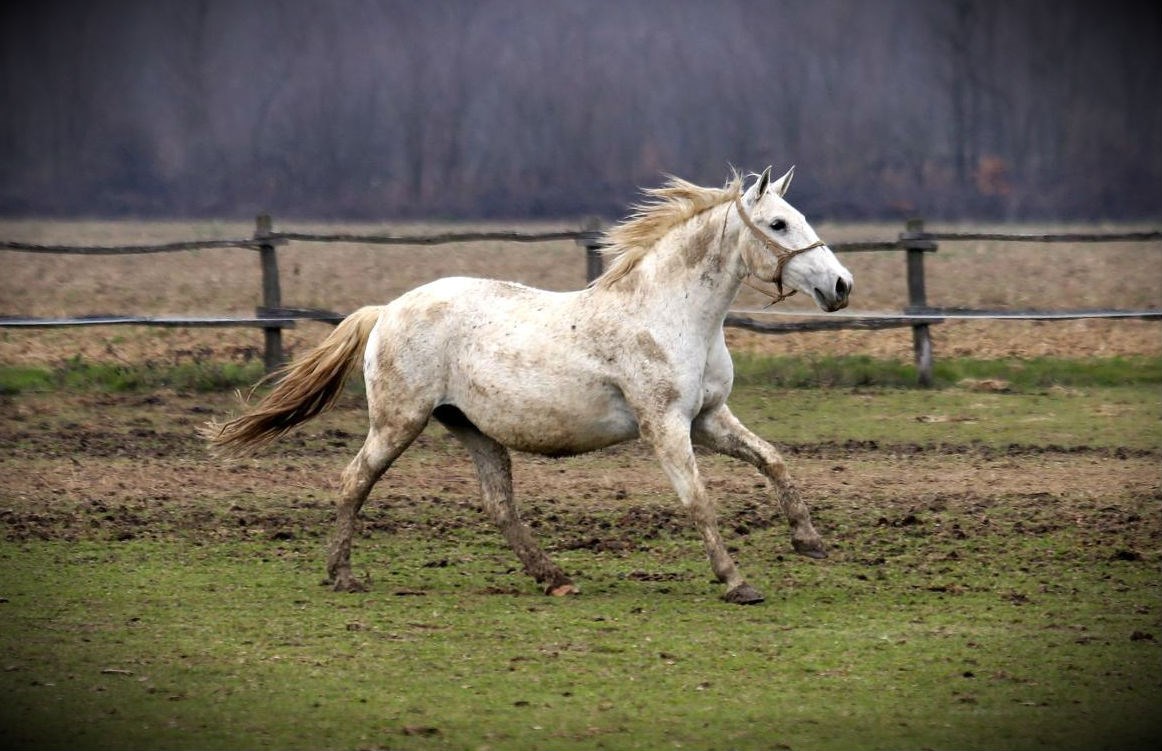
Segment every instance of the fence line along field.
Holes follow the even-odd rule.
[[[50,317],[99,314],[188,315],[252,314],[261,301],[257,253],[242,249],[216,249],[144,256],[94,257],[6,253],[0,283],[0,314]],[[1162,277],[1162,255],[1155,244],[1130,243],[1041,245],[972,241],[944,244],[926,260],[929,302],[945,307],[1064,308],[1154,308],[1159,304],[1156,280]],[[291,243],[279,249],[283,305],[349,311],[364,304],[385,302],[418,285],[441,276],[462,275],[509,279],[549,289],[574,289],[585,284],[584,254],[572,240],[533,244],[478,242],[436,247],[408,247]],[[254,330],[94,327],[84,330],[0,331],[0,363],[41,366],[79,357],[86,361],[171,364],[191,360],[246,360],[261,356],[261,335]],[[936,355],[977,357],[1158,355],[1162,350],[1157,322],[1083,320],[1066,322],[948,321],[932,328]],[[251,225],[204,222],[44,222],[0,221],[0,235],[12,240],[50,244],[113,245],[250,236]],[[733,350],[798,355],[865,355],[907,361],[912,357],[909,330],[827,332],[778,337],[728,328],[728,342]],[[892,252],[844,254],[844,262],[856,276],[853,310],[901,310],[907,299],[901,254]],[[822,225],[819,234],[830,242],[894,239],[900,225]],[[435,225],[295,225],[295,230],[412,234],[437,230]],[[320,340],[329,327],[325,324],[302,323],[284,333],[290,355]],[[764,300],[746,290],[737,301],[740,307],[762,306]],[[779,309],[810,311],[809,302],[790,298]],[[529,230],[560,229],[562,225],[526,225]]]

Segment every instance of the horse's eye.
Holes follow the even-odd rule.
[[[770,225],[773,230],[781,232],[785,230],[787,226],[785,220],[781,219],[775,219]]]

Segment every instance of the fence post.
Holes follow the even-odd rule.
[[[600,250],[602,246],[599,241],[602,224],[600,219],[596,217],[587,217],[582,224],[582,231],[586,234],[578,240],[578,244],[584,245],[586,252],[586,278],[587,284],[591,284],[604,272],[604,262]]]
[[[911,219],[907,223],[905,232],[900,235],[899,242],[906,250],[908,301],[907,313],[918,313],[927,308],[924,268],[924,254],[937,250],[937,243],[928,237],[924,231],[923,221],[919,219]],[[929,323],[917,323],[912,326],[914,358],[918,376],[918,384],[923,387],[930,387],[933,383],[933,355]]]
[[[259,244],[259,249],[262,275],[263,309],[260,314],[281,308],[281,291],[275,243],[269,238],[272,231],[272,220],[269,214],[263,214],[256,217],[256,227],[254,238]],[[283,358],[281,327],[268,327],[263,329],[265,342],[264,355],[264,366],[267,373],[272,372],[282,364]]]

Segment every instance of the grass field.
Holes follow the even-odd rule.
[[[352,559],[369,592],[344,595],[319,586],[338,475],[360,445],[367,418],[357,383],[330,412],[256,457],[226,462],[209,455],[195,430],[239,409],[231,391],[258,378],[259,332],[120,328],[0,333],[0,747],[16,749],[885,749],[1155,749],[1162,734],[1162,341],[1156,321],[1067,323],[950,323],[935,327],[937,389],[914,390],[909,331],[765,336],[729,331],[736,358],[735,413],[781,449],[831,553],[823,562],[796,556],[764,480],[735,461],[699,453],[703,478],[719,507],[722,532],[741,569],[768,600],[748,609],[722,603],[695,532],[651,453],[638,442],[566,460],[516,455],[514,478],[525,521],[584,593],[559,600],[541,595],[477,507],[476,481],[469,457],[442,429],[430,427],[371,492]],[[258,297],[257,259],[247,251],[206,251],[140,259],[3,256],[2,313],[251,313]],[[1033,307],[1157,307],[1162,255],[1143,246],[998,247],[972,242],[943,248],[928,260],[930,301],[947,305]],[[439,251],[293,244],[280,250],[286,304],[349,310],[447,274],[487,274],[557,289],[581,286],[581,256],[571,242],[538,246],[476,245]],[[106,244],[249,235],[250,227],[215,224],[2,222],[0,236],[42,242]],[[905,296],[899,254],[850,254],[859,309],[899,309]],[[898,227],[822,227],[826,239],[892,238]],[[292,352],[319,341],[329,327],[308,323],[288,333]]]
[[[694,533],[649,452],[638,444],[563,461],[518,456],[514,472],[526,519],[585,593],[565,601],[541,596],[476,507],[472,465],[442,430],[430,428],[372,493],[354,553],[356,572],[372,586],[366,594],[337,594],[319,586],[334,483],[366,424],[359,393],[349,393],[339,408],[259,457],[228,464],[210,459],[193,432],[199,422],[233,409],[229,395],[149,390],[27,391],[5,397],[0,429],[5,444],[0,579],[1,738],[7,748],[892,748],[1153,748],[1162,734],[1156,709],[1162,686],[1159,560],[1162,422],[1156,384],[1013,389],[773,388],[753,372],[735,393],[739,416],[782,447],[832,552],[822,563],[796,557],[760,477],[730,460],[699,458],[739,565],[769,599],[753,609],[722,604]]]

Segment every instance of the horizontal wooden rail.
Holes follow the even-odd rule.
[[[273,232],[263,238],[229,239],[186,241],[146,245],[90,246],[52,245],[12,241],[0,241],[0,250],[43,254],[88,255],[119,255],[150,254],[196,250],[236,248],[259,251],[263,245],[282,245],[288,242],[337,243],[372,245],[404,245],[423,246],[467,242],[519,242],[526,243],[571,240],[602,247],[601,232],[589,230],[563,230],[539,233],[508,232],[504,231],[449,233],[433,235],[381,235],[373,234]],[[879,240],[837,243],[827,246],[835,252],[850,252],[896,250],[905,249],[894,240]]]
[[[104,246],[71,246],[49,245],[9,241],[0,241],[0,249],[20,252],[50,254],[95,255],[116,255],[149,254],[208,249],[229,248],[246,248],[252,250],[258,250],[261,244],[252,239],[220,239],[200,241],[183,241],[151,245],[123,246],[110,247]]]
[[[325,243],[345,243],[375,245],[417,245],[422,246],[466,242],[496,241],[501,242],[541,242],[559,240],[574,240],[597,239],[592,232],[571,230],[539,233],[510,232],[506,231],[449,233],[434,235],[391,235],[338,233],[328,234],[289,232],[272,232],[259,238],[225,239],[198,241],[180,241],[160,244],[112,246],[84,246],[50,245],[12,241],[0,241],[0,250],[48,254],[99,255],[118,255],[147,254],[210,249],[240,248],[259,251],[263,245],[282,245],[289,241]]]
[[[1015,320],[1048,321],[1094,319],[1162,319],[1162,310],[1156,309],[1124,310],[1099,309],[1061,310],[1035,310],[1013,311],[986,309],[934,308],[905,311],[905,314],[918,318],[929,316],[937,316],[945,320]]]
[[[758,332],[775,334],[854,329],[859,330],[878,330],[892,328],[913,327],[919,324],[938,324],[942,320],[938,318],[925,318],[902,316],[868,316],[864,317],[820,318],[795,322],[782,322],[760,321],[730,312],[724,321],[725,326]]]
[[[255,317],[211,316],[201,317],[171,316],[96,315],[71,318],[0,317],[0,327],[25,328],[39,328],[89,326],[135,325],[165,327],[224,327],[295,328],[297,319],[292,317],[275,317],[269,318]]]
[[[1078,242],[1095,243],[1156,241],[1162,239],[1162,231],[1144,231],[1138,232],[1091,233],[1015,234],[1007,233],[936,232],[926,234],[935,241],[991,241],[1057,243],[1067,242],[1074,243]]]
[[[483,242],[487,241],[531,243],[564,240],[581,240],[590,238],[592,233],[576,230],[564,230],[535,233],[529,233],[510,231],[480,231],[419,235],[392,235],[333,233],[272,232],[268,237],[289,241],[329,243],[342,243],[384,245],[418,245],[422,246],[466,242]]]
[[[876,319],[936,323],[946,320],[1020,320],[1043,321],[1092,319],[1162,319],[1162,309],[1144,309],[1134,310],[1112,309],[1038,310],[1009,310],[927,307],[906,310],[902,312],[846,311],[827,313],[818,313],[811,311],[781,311],[764,308],[731,309],[731,315],[765,315],[818,320],[871,320]]]

